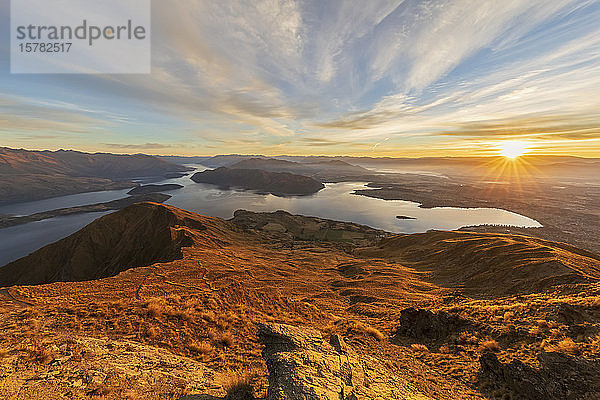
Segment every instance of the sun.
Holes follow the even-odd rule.
[[[510,159],[514,159],[520,156],[525,154],[529,151],[529,147],[527,143],[523,141],[515,140],[504,141],[499,143],[498,145],[500,153],[503,156]]]

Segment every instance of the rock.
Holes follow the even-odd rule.
[[[90,370],[85,373],[85,377],[84,378],[87,384],[90,385],[100,385],[104,383],[108,375],[103,372],[94,370]]]
[[[259,339],[264,346],[263,354],[269,373],[269,385],[266,400],[347,400],[370,399],[428,399],[400,377],[396,376],[379,360],[375,358],[356,354],[344,341],[340,336],[333,335],[329,342],[325,341],[320,332],[310,328],[301,328],[278,324],[260,324],[258,332]]]
[[[403,336],[420,339],[432,339],[436,340],[444,338],[466,326],[469,325],[469,321],[463,319],[456,315],[450,314],[443,311],[436,313],[423,309],[417,309],[410,307],[401,311],[401,315],[399,321],[399,325],[395,333],[396,338]]]
[[[552,313],[551,317],[558,322],[568,325],[581,324],[591,320],[590,315],[580,306],[576,306],[565,303],[559,303],[556,308]]]
[[[481,371],[479,379],[486,378],[494,382],[496,386],[504,386],[514,394],[528,400],[571,400],[600,399],[600,361],[572,357],[558,352],[543,352],[538,355],[539,365],[538,370],[518,360],[514,360],[507,364],[502,364],[494,353],[485,353],[480,358]]]

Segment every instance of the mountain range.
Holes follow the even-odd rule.
[[[87,153],[69,150],[47,151],[33,151],[0,147],[0,204],[5,204],[36,200],[77,193],[105,190],[130,188],[136,186],[132,179],[148,177],[180,176],[190,169],[147,155],[122,155],[103,153]]]

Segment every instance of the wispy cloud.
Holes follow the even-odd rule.
[[[110,148],[118,149],[135,150],[152,150],[163,149],[175,148],[182,147],[177,145],[154,143],[132,144],[107,143],[106,143],[103,145]]]
[[[425,147],[451,153],[491,140],[519,136],[562,147],[566,153],[586,148],[585,154],[600,154],[598,111],[600,107],[600,4],[593,0],[549,0],[542,3],[523,0],[490,1],[450,0],[378,0],[369,2],[276,0],[186,1],[168,2],[155,0],[153,4],[153,71],[151,75],[27,76],[0,74],[5,96],[0,98],[0,133],[4,144],[22,144],[26,135],[45,135],[44,143],[66,146],[64,136],[94,133],[71,143],[135,151],[149,150],[188,153],[211,149],[219,152],[356,153],[410,155]],[[8,7],[1,5],[0,16],[6,19]],[[186,148],[169,147],[184,143]]]

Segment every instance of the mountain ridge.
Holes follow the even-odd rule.
[[[561,382],[548,400],[564,399],[567,393],[594,393],[600,384],[593,373],[600,347],[596,338],[600,330],[600,285],[597,278],[599,256],[564,244],[513,235],[439,231],[410,235],[391,235],[353,224],[277,212],[264,214],[241,211],[231,220],[206,217],[167,205],[139,203],[99,219],[66,241],[20,260],[18,271],[34,269],[43,277],[61,277],[58,271],[78,266],[81,280],[38,284],[34,281],[0,289],[3,334],[0,338],[1,397],[59,399],[65,392],[78,399],[98,392],[107,398],[176,399],[202,398],[225,399],[232,382],[247,382],[255,391],[255,397],[273,399],[298,393],[320,393],[318,399],[337,400],[341,391],[366,398],[499,399],[509,396],[536,400],[535,393],[512,378],[522,372],[529,381],[550,382],[556,377],[555,365],[542,360],[557,360],[569,376],[590,376],[590,382]],[[543,275],[539,285],[514,286],[512,277],[528,282]],[[569,282],[557,263],[571,265]],[[33,376],[45,376],[34,385],[25,384]],[[349,232],[363,237],[344,236]]]

